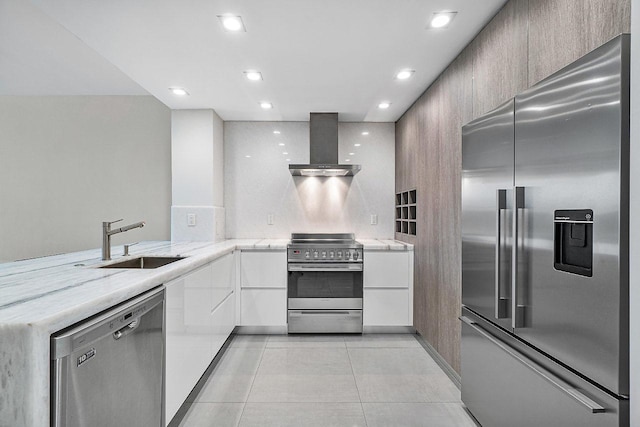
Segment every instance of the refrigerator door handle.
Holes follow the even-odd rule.
[[[512,285],[511,300],[512,328],[520,328],[525,326],[525,305],[519,300],[523,299],[520,295],[521,288],[525,285],[524,281],[526,276],[525,272],[520,270],[525,269],[525,263],[521,262],[520,243],[523,239],[523,227],[525,211],[525,187],[514,187],[513,196],[513,200],[514,212],[512,226],[513,224],[512,265],[511,271],[512,275],[511,287]]]
[[[503,231],[502,216],[503,212],[507,209],[507,189],[496,189],[496,233],[495,256],[495,313],[494,312],[495,318],[499,319],[508,317],[508,308],[509,300],[502,295],[501,276],[502,278],[502,256],[504,235]]]
[[[519,354],[518,352],[487,332],[475,321],[465,316],[462,316],[458,319],[472,328],[479,334],[494,344],[528,368],[530,369],[585,407],[593,414],[606,412],[605,408],[557,376],[541,366]]]

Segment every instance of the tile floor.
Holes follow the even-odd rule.
[[[475,427],[475,424],[463,408],[460,398],[460,392],[411,334],[386,335],[334,336],[236,335],[181,424],[188,427],[265,426],[419,426],[442,427]]]

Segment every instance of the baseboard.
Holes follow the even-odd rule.
[[[432,345],[423,338],[420,334],[416,332],[416,337],[418,341],[423,347],[432,357],[438,365],[442,368],[445,373],[454,383],[459,390],[461,387],[461,377],[435,349]]]
[[[407,333],[414,334],[417,332],[413,326],[363,326],[363,333],[368,334],[400,334]]]
[[[288,333],[287,326],[237,326],[235,333],[239,335],[249,335],[253,334],[260,335],[282,335]],[[391,334],[406,333],[415,334],[416,332],[414,326],[363,326],[363,333],[368,334]]]
[[[235,332],[236,334],[241,335],[249,335],[253,334],[262,335],[280,335],[287,334],[287,325],[283,326],[237,326]]]

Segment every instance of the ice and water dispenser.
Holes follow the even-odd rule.
[[[556,210],[554,213],[554,267],[558,270],[589,277],[592,277],[593,247],[593,211],[588,209],[581,210]]]

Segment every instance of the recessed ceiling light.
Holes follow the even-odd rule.
[[[391,104],[388,102],[382,102],[378,104],[378,108],[381,109],[387,109],[389,108]]]
[[[276,134],[280,134],[282,133],[278,130],[274,130],[273,133]]]
[[[248,155],[245,155],[246,158],[250,158],[252,156]]]
[[[438,12],[433,14],[430,22],[429,27],[434,29],[439,28],[443,28],[449,25],[457,13],[458,12]]]
[[[226,14],[224,15],[217,15],[225,31],[232,32],[246,32],[246,29],[243,23],[241,16],[237,15]]]
[[[169,89],[174,95],[183,96],[189,95],[189,93],[184,88],[180,87],[170,87]]]
[[[285,146],[285,143],[280,143],[277,145],[281,146]]]
[[[288,155],[288,152],[284,152],[281,154],[285,155]]]
[[[262,80],[262,76],[260,72],[259,71],[251,70],[246,70],[248,71],[244,71],[245,77],[249,80],[253,81],[257,81]]]
[[[356,154],[352,152],[348,154],[350,155],[351,156],[352,156]]]
[[[260,103],[261,108],[265,109],[269,109],[273,108],[273,105],[269,102],[265,102],[267,101]]]
[[[357,143],[353,145],[356,147],[360,147],[362,145],[358,143]]]
[[[287,162],[291,161],[291,159],[287,158],[286,160]]]
[[[364,137],[365,136],[369,135],[369,132],[368,131],[364,131],[361,133]]]
[[[349,162],[352,160],[350,159],[345,159],[345,162]]]
[[[414,74],[415,70],[405,69],[406,70],[402,70],[396,74],[396,79],[401,80],[405,80],[409,78]]]

